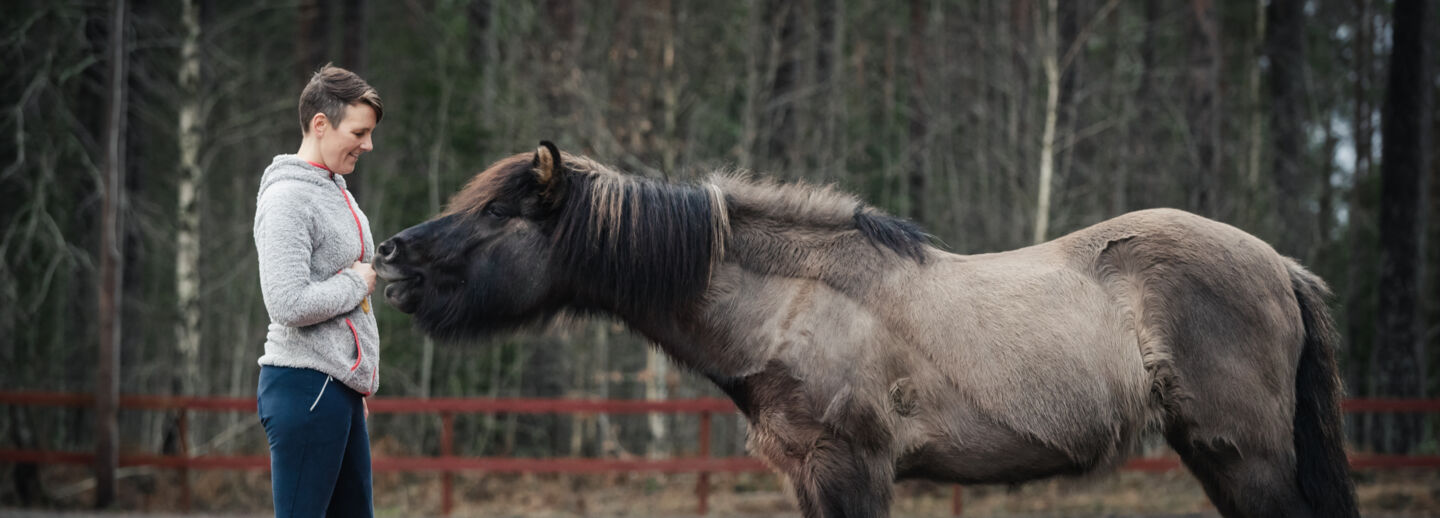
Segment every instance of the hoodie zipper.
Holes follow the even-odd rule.
[[[349,196],[343,187],[336,183],[336,186],[340,191],[353,217],[357,227],[357,233],[361,244],[359,257],[356,261],[364,261],[364,254],[365,242],[363,228]],[[360,341],[357,330],[352,320],[347,317],[345,321],[351,331],[355,346],[357,357],[356,361],[349,370],[353,372],[361,365],[363,358],[363,354]],[[362,301],[362,308],[367,314],[369,311],[369,294]],[[332,171],[330,175],[333,182],[334,174]]]

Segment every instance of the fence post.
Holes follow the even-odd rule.
[[[441,412],[442,425],[441,438],[441,453],[443,458],[449,458],[454,455],[453,446],[453,429],[454,417],[452,412]],[[451,516],[453,509],[453,474],[448,468],[442,471],[442,516]]]
[[[711,411],[701,411],[700,418],[699,443],[699,456],[702,461],[708,460],[711,456],[710,442],[711,422]],[[702,468],[698,475],[696,488],[698,501],[697,514],[702,516],[707,514],[708,510],[709,476],[709,472]]]
[[[448,459],[455,455],[455,413],[447,412],[441,412],[441,458]],[[448,517],[455,508],[455,474],[445,468],[441,473],[441,515]]]
[[[188,445],[188,417],[187,408],[182,407],[178,409],[178,427],[180,453],[183,458],[183,463],[180,469],[181,493],[181,510],[188,513],[191,509],[191,490],[189,472],[191,457]]]

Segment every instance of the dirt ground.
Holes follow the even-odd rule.
[[[631,517],[692,516],[696,514],[696,475],[619,474],[615,475],[486,475],[472,473],[455,475],[455,516],[576,517]],[[1214,516],[1214,510],[1193,478],[1183,471],[1160,474],[1124,472],[1084,478],[1043,481],[1015,487],[979,486],[962,488],[963,516],[1146,516],[1163,515]],[[1365,516],[1440,516],[1440,472],[1429,470],[1366,471],[1357,474],[1358,491]],[[785,487],[777,477],[767,474],[711,474],[709,516],[761,518],[799,515]],[[267,472],[198,471],[191,473],[192,509],[200,514],[265,515],[270,506]],[[0,516],[8,509],[82,511],[90,505],[93,482],[84,466],[44,466],[40,475],[46,502],[20,503],[13,466],[0,466]],[[439,474],[386,474],[377,474],[374,483],[377,515],[390,517],[439,516],[441,486]],[[119,510],[135,513],[174,513],[180,508],[179,474],[171,470],[128,468],[121,473]],[[899,483],[892,513],[898,517],[950,517],[952,486],[922,482]]]

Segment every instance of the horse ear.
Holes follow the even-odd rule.
[[[536,150],[533,162],[538,182],[547,189],[555,178],[558,170],[557,168],[562,166],[562,162],[561,155],[557,147],[551,141],[540,141],[540,147]]]

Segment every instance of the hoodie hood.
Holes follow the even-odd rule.
[[[274,157],[271,164],[267,167],[262,176],[258,196],[263,196],[267,189],[278,182],[293,180],[328,188],[338,184],[343,189],[346,185],[343,175],[337,175],[323,168],[314,165],[294,154],[282,154]]]

